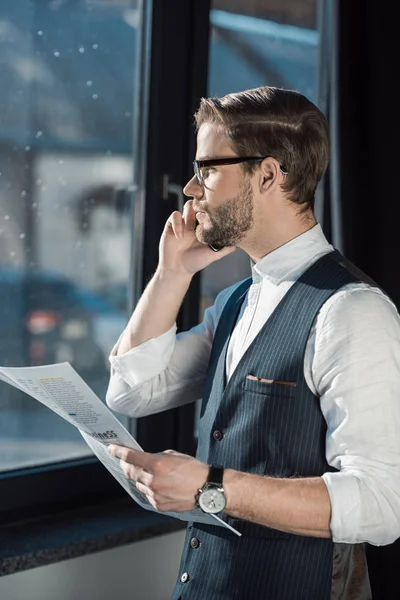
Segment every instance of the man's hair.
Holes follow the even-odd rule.
[[[313,209],[315,190],[327,167],[329,158],[329,137],[327,120],[321,111],[303,95],[296,91],[274,87],[261,87],[236,93],[228,94],[220,98],[202,98],[198,111],[194,114],[197,132],[203,123],[212,123],[220,126],[227,137],[232,148],[238,156],[258,156],[275,158],[288,173],[282,186],[289,200],[299,205],[302,213]],[[248,173],[254,172],[256,163],[243,163],[243,169]]]

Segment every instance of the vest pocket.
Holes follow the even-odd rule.
[[[296,391],[296,385],[290,385],[295,382],[290,382],[274,381],[270,383],[256,379],[245,377],[243,385],[243,390],[263,395],[273,395],[282,399],[295,397]]]

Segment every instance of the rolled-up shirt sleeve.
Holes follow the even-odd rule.
[[[374,545],[387,545],[400,538],[400,319],[394,304],[377,289],[355,286],[339,293],[328,304],[325,314],[320,314],[315,341],[312,375],[328,427],[326,441],[326,457],[329,464],[339,470],[323,474],[331,502],[331,532],[333,541],[350,543],[367,542]]]
[[[160,336],[148,340],[119,356],[116,355],[119,341],[115,345],[109,357],[111,368],[106,400],[109,407],[119,413],[132,417],[140,417],[183,405],[201,399],[214,335],[220,315],[227,300],[238,283],[220,292],[212,306],[206,309],[202,322],[188,331],[176,334],[177,329],[176,324]]]
[[[117,356],[117,352],[122,334],[112,350],[109,358],[111,366],[112,373],[118,373],[129,386],[134,387],[150,379],[166,369],[175,347],[176,333],[177,327],[175,323],[168,331],[156,338],[152,338],[133,348],[129,351],[122,355]]]

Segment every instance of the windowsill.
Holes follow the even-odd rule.
[[[174,531],[183,530],[186,526],[186,522],[142,509],[131,500],[126,498],[111,502],[106,505],[86,507],[76,510],[71,510],[44,518],[43,517],[0,527],[0,577],[29,569],[54,563],[67,559],[86,555],[95,552],[142,540]]]

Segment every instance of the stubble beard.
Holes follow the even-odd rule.
[[[196,234],[199,241],[205,244],[217,247],[230,247],[237,246],[244,237],[247,232],[252,228],[254,222],[253,213],[253,192],[250,184],[247,181],[236,196],[213,209],[212,214],[207,213],[210,224],[205,228],[203,224],[199,223],[196,229]]]

